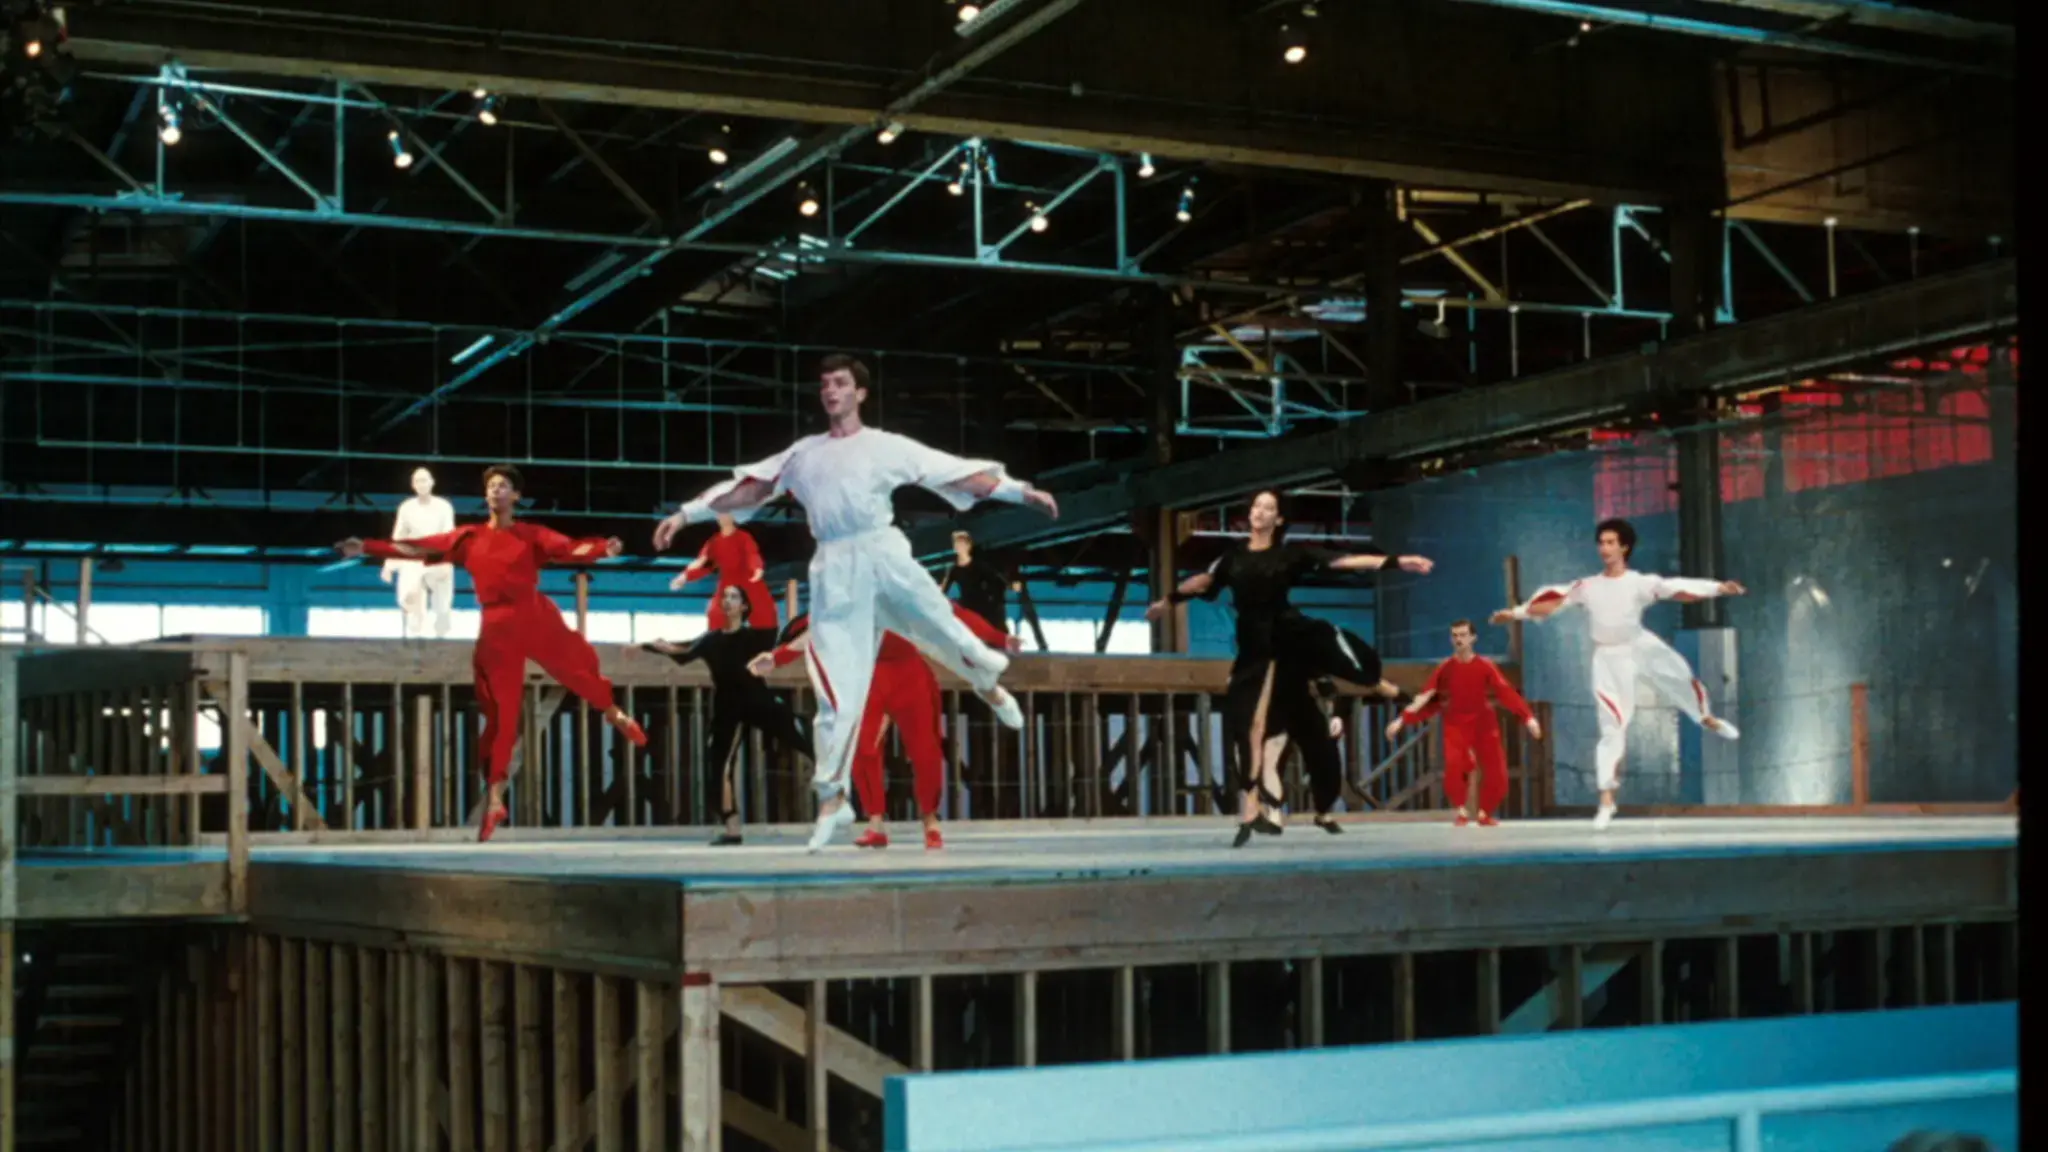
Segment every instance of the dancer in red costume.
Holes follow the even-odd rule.
[[[503,798],[512,752],[519,739],[526,662],[529,658],[568,689],[603,713],[605,720],[639,747],[648,742],[641,726],[614,703],[611,683],[602,675],[593,646],[567,626],[558,607],[538,591],[539,568],[548,563],[589,563],[621,553],[623,544],[616,538],[573,540],[547,528],[515,521],[522,479],[516,467],[501,465],[486,469],[483,480],[490,521],[419,539],[395,541],[348,539],[335,546],[343,555],[457,564],[469,572],[483,617],[473,656],[476,693],[485,722],[480,743],[489,791],[478,840],[487,842],[508,815]]]
[[[763,578],[765,566],[757,544],[751,534],[738,528],[735,518],[728,513],[717,516],[718,532],[705,545],[691,565],[671,582],[671,590],[680,590],[715,569],[720,580],[712,595],[708,618],[709,632],[721,632],[725,629],[724,592],[727,587],[739,587],[746,597],[749,608],[748,628],[775,628],[777,623],[774,604]]]
[[[1532,738],[1541,739],[1542,729],[1523,698],[1490,660],[1475,654],[1476,630],[1469,620],[1458,620],[1450,627],[1454,654],[1435,669],[1422,694],[1390,723],[1385,733],[1391,742],[1406,725],[1415,725],[1440,712],[1444,714],[1445,791],[1457,811],[1455,825],[1466,826],[1467,781],[1476,767],[1480,775],[1478,825],[1496,826],[1496,814],[1508,792],[1506,760],[1490,691],[1500,704],[1521,721]]]
[[[851,773],[860,808],[867,814],[869,827],[855,842],[856,848],[887,848],[883,749],[890,723],[900,732],[913,769],[914,789],[928,851],[944,848],[937,811],[943,788],[945,762],[939,720],[942,709],[941,689],[921,650],[894,632],[885,631],[877,654],[872,684],[856,743]],[[808,616],[791,621],[784,644],[756,658],[750,666],[757,676],[801,658],[808,642]],[[977,614],[956,604],[953,614],[989,646],[1013,652],[1019,648],[1018,639],[999,630]]]

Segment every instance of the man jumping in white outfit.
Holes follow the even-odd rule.
[[[1636,532],[1626,520],[1609,519],[1596,526],[1596,537],[1603,568],[1601,575],[1539,589],[1525,604],[1493,613],[1492,622],[1498,625],[1515,619],[1540,621],[1572,604],[1586,609],[1595,648],[1591,676],[1600,733],[1595,753],[1600,803],[1594,826],[1604,829],[1616,814],[1615,791],[1629,723],[1634,713],[1638,676],[1706,730],[1732,741],[1740,736],[1734,725],[1712,714],[1706,693],[1682,656],[1641,624],[1644,611],[1658,600],[1688,601],[1745,594],[1746,588],[1733,581],[1658,576],[1629,570],[1628,561],[1636,542]]]
[[[855,358],[834,355],[822,361],[820,398],[829,423],[827,432],[806,437],[775,457],[735,469],[734,479],[712,487],[659,524],[653,542],[664,550],[682,527],[728,513],[743,519],[785,491],[802,504],[818,546],[810,566],[810,640],[806,663],[817,697],[814,783],[821,807],[809,847],[815,853],[854,818],[844,791],[883,632],[896,632],[973,686],[1007,727],[1022,728],[1022,709],[998,683],[1009,657],[983,643],[954,614],[951,603],[915,559],[905,536],[893,526],[891,496],[898,487],[917,485],[935,492],[963,511],[980,498],[1036,506],[1057,518],[1058,506],[1050,495],[1006,475],[1000,463],[959,458],[904,437],[862,425],[859,408],[867,393],[868,369]]]

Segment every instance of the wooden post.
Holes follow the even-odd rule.
[[[582,1028],[579,1018],[580,1005],[576,980],[572,974],[557,970],[552,972],[553,1018],[553,1071],[555,1148],[576,1147],[581,1138],[580,1109],[582,1095],[581,1078],[581,1046]],[[522,1133],[522,1141],[528,1138]]]
[[[352,944],[338,943],[332,946],[329,977],[330,1059],[329,1109],[332,1122],[331,1147],[337,1152],[372,1147],[364,1137],[370,1109],[357,1107],[357,1028],[358,978],[356,971],[358,948]]]
[[[228,716],[224,728],[227,792],[225,797],[229,909],[236,915],[247,911],[249,726],[242,722],[249,709],[248,655],[241,650],[228,653]]]
[[[1641,1025],[1653,1025],[1662,1023],[1664,1014],[1664,987],[1663,974],[1664,942],[1655,939],[1644,946],[1640,955],[1641,979],[1639,983],[1641,998]]]
[[[473,986],[472,961],[449,956],[443,960],[443,972],[446,985],[446,1016],[445,1029],[447,1101],[447,1127],[451,1152],[475,1152],[474,1076]],[[477,962],[488,967],[489,961]]]
[[[913,1068],[920,1073],[934,1071],[934,989],[932,976],[925,974],[912,977],[914,984],[913,1038]]]
[[[666,1152],[664,1053],[667,1031],[668,988],[662,984],[643,980],[635,982],[635,1017],[633,1033],[633,1093],[636,1104],[636,1146],[639,1152]]]
[[[408,1040],[414,1051],[411,1067],[411,1148],[432,1149],[439,1146],[439,1129],[435,1119],[433,1106],[436,1085],[440,1080],[437,1051],[442,1030],[442,991],[435,957],[425,952],[410,953],[413,987],[412,1035]]]
[[[722,1147],[719,987],[703,974],[685,973],[681,993],[680,1089],[678,1093],[680,1152],[715,1152]]]
[[[518,1152],[539,1152],[545,1141],[546,1090],[543,1069],[543,1025],[541,1016],[540,975],[535,968],[523,964],[513,967],[514,1063],[513,1128]]]
[[[594,1076],[593,1098],[595,1115],[589,1129],[594,1132],[596,1152],[623,1152],[620,1118],[622,1091],[618,1032],[620,1009],[619,978],[598,974],[592,977],[593,990],[591,1004]]]
[[[328,1026],[329,1022],[328,990],[329,984],[328,945],[322,942],[309,940],[304,945],[305,994],[302,1003],[293,1007],[304,1014],[304,1084],[308,1148],[320,1152],[328,1147],[330,1119],[328,1109],[331,1093]]]
[[[1477,1022],[1480,1035],[1494,1035],[1499,1032],[1501,1023],[1500,972],[1500,956],[1498,947],[1479,950],[1477,980]]]
[[[814,979],[809,985],[805,1019],[806,1075],[806,1116],[812,1152],[832,1152],[829,1136],[828,1111],[828,1070],[826,1050],[827,1024],[827,981]]]
[[[509,1152],[510,1114],[507,1091],[510,1062],[507,1058],[507,1003],[504,964],[483,959],[479,964],[479,1005],[481,1040],[480,1058],[482,1115],[481,1144],[485,1152]]]
[[[1038,1000],[1038,972],[1028,970],[1017,975],[1015,1033],[1017,1045],[1016,1064],[1021,1067],[1036,1067],[1038,1058],[1037,1004]]]
[[[288,748],[290,777],[297,789],[298,795],[290,800],[292,808],[292,828],[296,831],[305,831],[307,824],[307,807],[310,790],[308,783],[303,683],[295,679],[291,684],[290,709],[288,720],[290,742]]]
[[[414,698],[414,715],[412,729],[414,748],[410,767],[412,775],[410,825],[416,829],[430,828],[432,794],[431,777],[434,761],[433,697],[423,693]]]
[[[1402,1041],[1413,1041],[1416,1037],[1415,1000],[1415,954],[1403,951],[1394,958],[1394,978],[1391,983],[1395,1024],[1395,1039]]]
[[[1584,951],[1581,945],[1575,943],[1565,946],[1563,970],[1554,976],[1560,986],[1560,1003],[1559,1026],[1569,1029],[1584,1028]]]
[[[1856,683],[1851,686],[1851,738],[1852,806],[1860,810],[1869,804],[1869,773],[1868,684]]]
[[[1116,1059],[1123,1061],[1137,1060],[1135,968],[1127,965],[1116,969],[1113,1002]]]
[[[18,910],[16,859],[17,800],[15,780],[19,751],[18,653],[0,651],[0,1152],[15,1152],[14,1118],[17,1114],[15,1086],[15,1037],[17,1026],[15,1018],[14,966],[16,958],[14,926]]]
[[[299,940],[279,939],[279,978],[280,1001],[279,1014],[281,1088],[283,1137],[278,1147],[294,1152],[304,1148],[304,1101],[306,1080],[302,1029],[305,992],[302,963],[305,943]]]
[[[1720,1019],[1733,1020],[1740,1018],[1740,937],[1728,936],[1717,941],[1715,973],[1716,1009]]]
[[[1300,1007],[1302,1047],[1321,1048],[1325,1043],[1325,966],[1323,956],[1314,956],[1300,963],[1300,978],[1302,982]]]
[[[1505,588],[1508,606],[1520,605],[1522,599],[1518,556],[1510,555],[1504,559]],[[1519,667],[1523,661],[1523,623],[1517,619],[1507,624],[1508,638],[1508,660]]]
[[[79,565],[78,588],[76,607],[77,629],[76,643],[81,646],[87,644],[90,633],[89,616],[92,599],[95,562],[91,556],[80,558]]]
[[[1228,960],[1214,962],[1206,966],[1205,979],[1206,1006],[1205,1018],[1208,1035],[1208,1050],[1210,1054],[1221,1055],[1230,1053],[1231,1033],[1231,964]]]
[[[589,609],[589,598],[590,576],[587,571],[579,570],[574,575],[576,614],[576,630],[579,635],[587,636],[587,624]]]

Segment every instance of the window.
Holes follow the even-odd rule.
[[[1675,445],[1660,438],[1638,438],[1628,433],[1603,435],[1595,433],[1595,442],[1612,437],[1628,443],[1629,447],[1599,455],[1595,476],[1595,506],[1597,519],[1646,517],[1675,511],[1677,506],[1677,463]]]
[[[112,644],[129,644],[159,639],[163,635],[161,606],[156,604],[96,603],[89,608],[87,623],[92,633]]]
[[[162,611],[162,634],[166,636],[192,635],[261,636],[267,632],[267,613],[263,608],[249,606],[165,605]]]
[[[633,643],[645,643],[660,640],[682,643],[695,639],[707,629],[706,617],[701,613],[682,614],[670,613],[634,612],[633,617]]]
[[[619,611],[592,611],[587,614],[585,636],[592,643],[632,643],[633,633],[632,613]],[[564,620],[572,631],[576,628],[576,615],[573,609],[563,609]]]
[[[1100,625],[1094,620],[1041,618],[1041,624],[1048,650],[1056,653],[1093,654]],[[1107,654],[1149,654],[1151,650],[1150,626],[1142,621],[1120,620],[1111,631]],[[1027,650],[1033,647],[1029,626],[1022,629]]]

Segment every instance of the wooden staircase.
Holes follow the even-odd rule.
[[[108,1094],[119,1091],[135,1024],[144,973],[134,951],[112,947],[114,933],[52,928],[23,931],[17,936],[17,1116],[13,1117],[17,1148],[39,1152],[103,1147],[112,1103]]]

